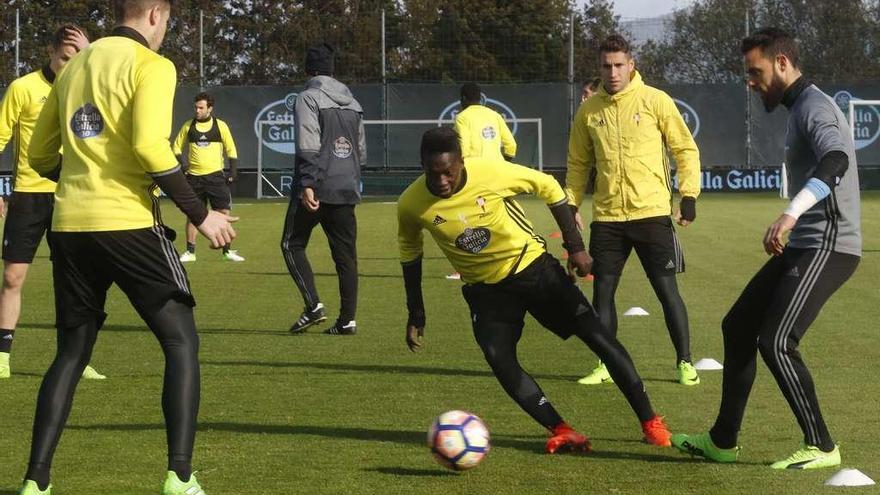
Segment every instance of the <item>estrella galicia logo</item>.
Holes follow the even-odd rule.
[[[481,99],[480,104],[490,108],[501,114],[504,119],[513,121],[508,124],[512,124],[511,130],[512,134],[516,135],[518,130],[518,123],[516,120],[516,116],[512,109],[507,105],[499,100],[488,98],[485,93],[481,93]],[[445,120],[454,120],[458,113],[462,110],[460,101],[456,101],[446,106],[441,112],[438,118],[438,126]]]
[[[470,253],[475,254],[483,250],[489,243],[491,238],[491,234],[489,230],[483,227],[476,228],[466,228],[463,233],[456,238],[455,243],[458,248]]]
[[[254,121],[254,132],[259,139],[262,131],[262,143],[270,149],[279,153],[295,155],[295,116],[294,109],[298,93],[290,93],[280,100],[275,101],[267,105],[259,111]]]
[[[683,119],[691,132],[693,137],[696,138],[700,130],[700,119],[698,114],[693,107],[684,101],[679,99],[673,99],[682,116]]]
[[[90,103],[86,103],[76,111],[70,121],[71,130],[75,136],[84,139],[97,136],[103,131],[104,125],[103,117],[98,109]]]
[[[849,122],[853,128],[854,144],[856,150],[862,149],[874,143],[880,136],[880,113],[876,105],[858,105],[854,107],[853,122]],[[844,90],[836,93],[833,98],[835,102],[847,118],[850,119],[849,110],[850,101],[857,101],[861,99]]]
[[[333,155],[341,159],[347,158],[351,156],[353,147],[351,142],[345,137],[338,137],[334,142],[333,152],[332,150]]]

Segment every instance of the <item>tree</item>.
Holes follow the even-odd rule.
[[[574,52],[575,82],[584,81],[598,75],[598,68],[599,46],[602,40],[612,34],[629,35],[622,28],[620,24],[620,16],[614,14],[614,5],[612,0],[587,0],[581,12],[575,13],[574,28],[575,37]]]

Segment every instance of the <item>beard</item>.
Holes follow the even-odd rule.
[[[774,79],[766,92],[761,94],[761,98],[766,112],[771,114],[782,101],[784,93],[784,86],[781,80],[774,78]]]

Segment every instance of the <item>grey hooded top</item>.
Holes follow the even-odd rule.
[[[295,161],[294,194],[300,196],[303,188],[312,188],[318,200],[330,204],[356,204],[360,202],[360,170],[366,159],[366,150],[362,108],[346,85],[329,76],[315,76],[306,83],[306,89],[298,95],[295,106],[296,134],[296,154]]]

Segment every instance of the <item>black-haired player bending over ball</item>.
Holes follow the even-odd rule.
[[[589,346],[608,366],[615,381],[638,416],[647,442],[668,447],[670,434],[662,419],[654,413],[641,380],[623,346],[603,329],[593,308],[573,282],[570,271],[583,275],[589,272],[591,261],[575,224],[572,210],[566,206],[566,194],[553,177],[529,168],[498,160],[468,159],[465,166],[456,132],[448,127],[426,131],[421,142],[421,160],[424,173],[401,196],[398,203],[399,245],[406,288],[409,316],[406,333],[407,345],[414,351],[420,348],[426,321],[421,289],[422,231],[427,229],[465,283],[462,292],[470,308],[474,335],[495,375],[507,393],[534,419],[551,432],[545,449],[551,454],[562,448],[590,450],[589,440],[565,422],[546,397],[533,378],[520,367],[516,352],[527,312],[545,327],[563,339],[575,335]],[[569,254],[569,273],[546,251],[544,240],[535,234],[521,207],[512,199],[519,194],[534,194],[546,201],[561,230]]]

